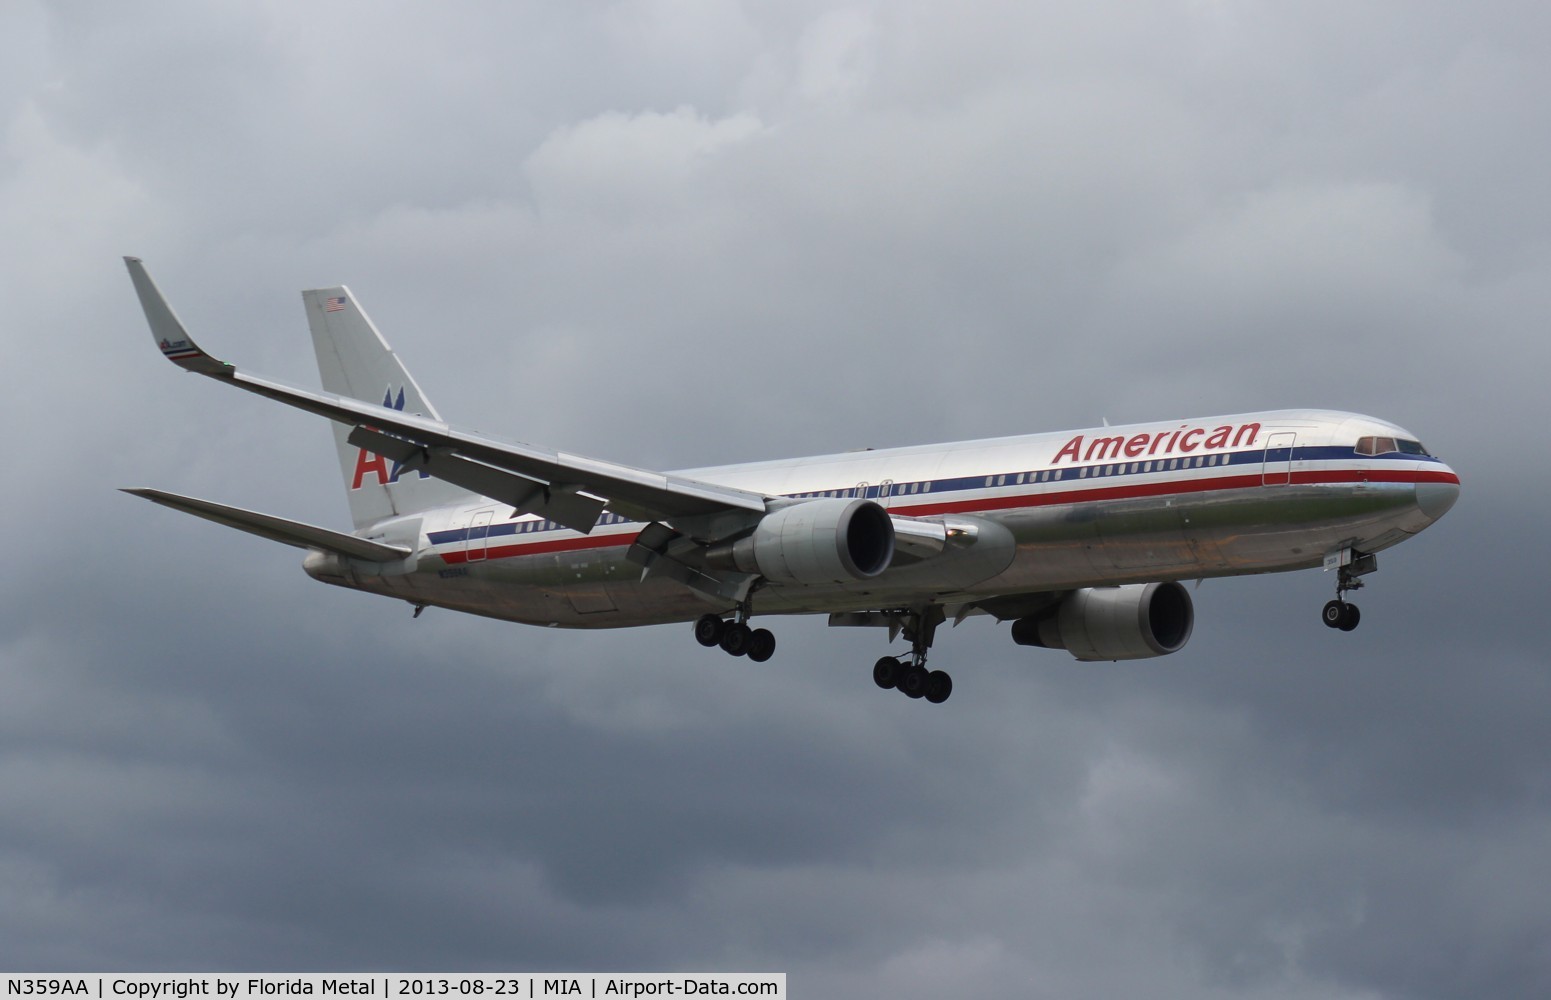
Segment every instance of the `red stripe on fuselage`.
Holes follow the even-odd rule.
[[[574,551],[632,544],[639,532],[598,535],[521,544],[507,544],[488,546],[484,551],[484,558],[472,560],[476,562],[521,555],[532,555],[563,551]],[[438,553],[445,563],[454,564],[469,562],[468,553],[465,549]]]
[[[1191,494],[1236,489],[1262,488],[1264,475],[1259,472],[1248,475],[1223,476],[1075,490],[1051,491],[1015,496],[988,497],[913,506],[897,505],[888,508],[890,512],[910,516],[1007,510],[1107,500]],[[1451,472],[1367,469],[1363,470],[1329,470],[1292,473],[1289,478],[1293,485],[1360,483],[1364,482],[1413,484],[1428,483],[1459,484],[1458,476]],[[475,562],[512,557],[630,545],[640,532],[598,535],[525,543],[510,543],[486,547],[484,558]],[[437,553],[446,564],[469,563],[466,548]]]

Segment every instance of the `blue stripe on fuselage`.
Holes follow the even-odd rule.
[[[1103,462],[1069,466],[890,484],[886,498],[881,485],[870,485],[860,494],[856,487],[792,494],[790,498],[816,498],[830,496],[876,499],[911,499],[932,495],[940,499],[943,494],[1031,485],[1067,484],[1075,481],[1088,482],[1095,479],[1150,475],[1182,470],[1186,461],[1191,469],[1259,465],[1269,460],[1306,462],[1357,459],[1367,462],[1379,461],[1442,462],[1436,457],[1395,452],[1376,456],[1357,455],[1353,446],[1295,447],[1288,456],[1285,449],[1264,449],[1151,458],[1115,458]],[[570,530],[552,522],[510,521],[472,528],[460,528],[432,532],[427,535],[433,546],[467,541],[477,539]],[[1195,460],[1216,457],[1216,465],[1194,464]],[[523,532],[522,526],[535,523],[540,526]],[[1015,482],[1019,475],[1026,477],[1022,483]]]

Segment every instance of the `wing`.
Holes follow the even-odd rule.
[[[352,427],[348,442],[402,463],[406,471],[416,470],[582,532],[590,532],[605,507],[637,520],[662,520],[733,512],[763,515],[774,498],[729,487],[475,434],[434,419],[332,394],[316,392],[252,376],[210,356],[195,343],[137,257],[124,258],[155,341],[165,357],[181,367]]]

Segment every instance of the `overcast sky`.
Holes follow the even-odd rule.
[[[244,3],[7,0],[0,8],[0,387],[10,402],[0,634],[0,967],[9,970],[785,970],[795,997],[1469,998],[1551,996],[1551,676],[1546,649],[1547,317],[1551,315],[1551,8],[1542,3],[969,2]],[[1462,501],[1441,524],[1381,558],[1351,635],[1318,624],[1334,581],[1318,572],[1204,583],[1191,645],[1168,659],[1097,665],[1011,644],[1006,627],[978,618],[940,636],[933,658],[958,684],[937,708],[876,690],[868,672],[886,637],[805,618],[774,622],[781,650],[763,667],[698,647],[685,625],[589,635],[497,623],[320,586],[301,574],[299,553],[115,493],[150,485],[340,528],[349,525],[328,430],[318,419],[175,372],[152,348],[120,256],[141,255],[204,346],[256,373],[316,385],[299,288],[348,283],[448,419],[503,435],[657,469],[1298,405],[1367,411],[1405,425],[1463,475]]]

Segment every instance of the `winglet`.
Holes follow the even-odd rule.
[[[154,338],[161,352],[171,361],[186,370],[209,375],[230,375],[236,370],[233,366],[210,357],[194,342],[146,270],[142,260],[127,255],[124,259]]]

